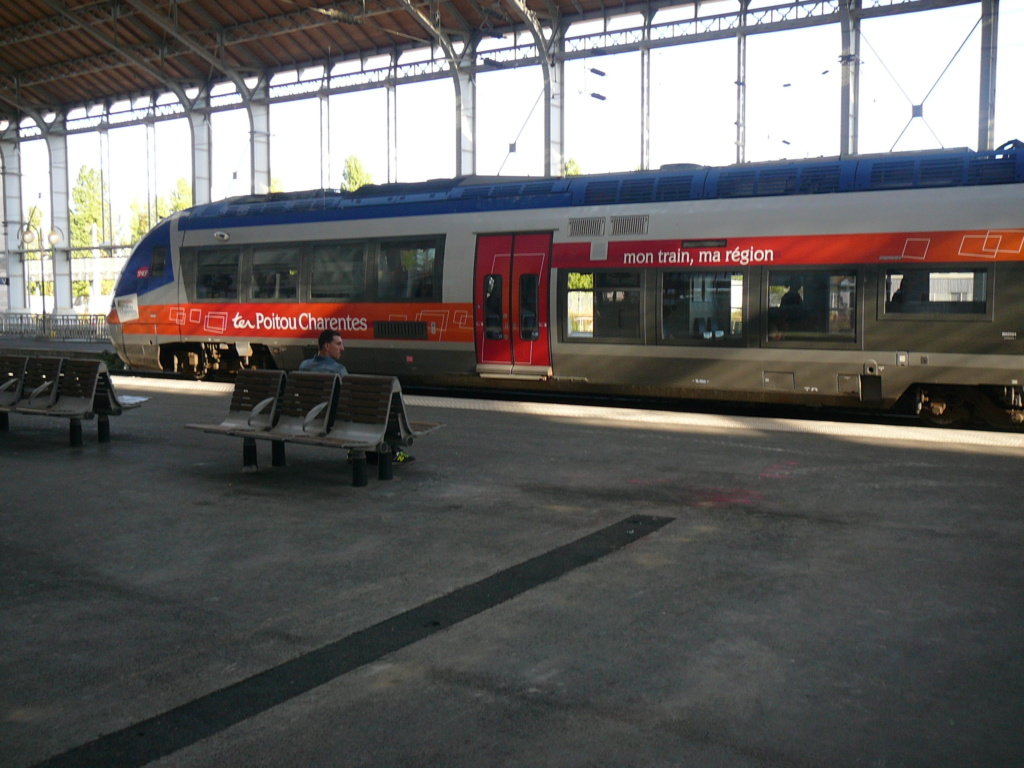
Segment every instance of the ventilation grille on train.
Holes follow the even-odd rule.
[[[688,174],[689,175],[673,176],[659,179],[655,194],[655,200],[660,202],[671,201],[677,201],[690,199],[693,195],[694,175]]]
[[[799,177],[798,192],[802,194],[815,194],[832,193],[840,191],[841,174],[839,164],[835,165],[804,169]]]
[[[871,189],[898,188],[913,187],[914,171],[914,160],[901,160],[899,161],[885,161],[876,163],[871,167],[870,183]]]
[[[973,158],[968,162],[966,183],[974,185],[991,184],[1013,183],[1017,180],[1016,158],[1011,155],[1005,155],[1000,157],[991,157]]]
[[[629,179],[623,180],[619,191],[618,202],[623,203],[644,203],[649,202],[653,199],[655,186],[655,178],[642,178],[640,179]]]
[[[585,205],[602,205],[613,204],[617,202],[618,196],[619,180],[611,181],[597,181],[588,183],[585,189],[583,201]]]
[[[584,191],[583,205],[638,204],[654,202],[685,200],[700,196],[699,190],[694,192],[694,173],[675,176],[650,176],[617,180],[595,181],[588,183]]]
[[[428,336],[427,322],[417,321],[374,321],[374,339],[394,339],[427,340]]]
[[[632,216],[611,216],[611,235],[644,235],[648,233],[649,215],[636,215]]]
[[[757,172],[752,170],[723,172],[718,183],[718,197],[723,198],[746,197],[754,196],[756,186]]]
[[[578,218],[569,220],[569,231],[568,233],[570,237],[592,237],[604,235],[605,229],[605,217],[589,217],[587,218]]]

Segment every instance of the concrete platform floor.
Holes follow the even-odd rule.
[[[289,446],[289,467],[270,468],[269,445],[260,445],[261,473],[241,474],[241,441],[183,429],[184,423],[219,421],[227,407],[229,386],[115,379],[124,392],[151,396],[146,406],[112,420],[112,443],[99,446],[88,422],[83,448],[69,448],[66,421],[14,415],[0,441],[0,765],[214,767],[590,766],[774,768],[1024,766],[1024,437],[1004,434],[412,397],[412,416],[447,424],[414,446],[415,464],[396,467],[394,480],[353,489],[343,453]]]

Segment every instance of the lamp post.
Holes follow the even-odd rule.
[[[46,252],[43,247],[42,229],[25,223],[19,231],[19,237],[26,250],[34,244],[39,242],[40,276],[40,290],[42,310],[42,328],[44,337],[47,333],[46,322],[46,315],[45,256]],[[54,250],[63,238],[63,233],[57,228],[52,228],[46,236],[46,240],[50,247],[49,252],[52,260]]]

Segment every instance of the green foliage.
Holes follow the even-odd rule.
[[[579,164],[575,159],[570,158],[564,162],[564,176],[577,176],[583,174]]]
[[[129,237],[130,243],[136,243],[154,226],[161,220],[172,213],[189,208],[192,204],[192,192],[190,184],[183,178],[179,178],[174,189],[168,197],[157,195],[155,203],[155,216],[152,208],[147,207],[145,203],[137,199],[131,203],[131,219]]]
[[[348,191],[354,191],[366,184],[373,184],[372,177],[363,167],[360,160],[355,155],[351,155],[345,160],[345,164],[343,172],[343,188]]]
[[[177,180],[174,191],[170,194],[170,212],[177,212],[191,207],[193,198],[191,184],[183,177]]]
[[[567,276],[568,290],[594,290],[594,273],[569,272]]]
[[[91,282],[87,280],[74,280],[72,283],[72,293],[74,298],[82,298],[80,297],[88,298],[91,293]]]
[[[28,288],[30,296],[38,296],[40,293],[40,280],[29,281]],[[45,296],[49,297],[53,297],[53,284],[52,280],[48,280],[43,284]]]
[[[41,229],[42,225],[42,210],[37,206],[30,206],[28,211],[27,222],[28,226],[35,230]]]
[[[70,235],[70,245],[71,249],[82,248],[90,248],[103,239],[104,225],[104,200],[108,197],[106,187],[102,182],[99,171],[82,165],[77,180],[71,192]]]

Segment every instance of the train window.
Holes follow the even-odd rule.
[[[382,300],[440,300],[440,271],[443,254],[443,238],[432,237],[398,241],[381,241],[377,269],[377,299]]]
[[[538,310],[539,302],[539,276],[535,274],[525,274],[520,277],[520,294],[519,309],[520,339],[528,341],[534,341],[539,339]]]
[[[364,296],[366,242],[361,242],[348,243],[334,243],[314,245],[312,259],[310,296],[314,300],[358,300]]]
[[[165,276],[167,249],[165,246],[155,246],[152,250],[149,278],[159,278]]]
[[[252,300],[273,300],[296,299],[298,295],[298,279],[300,254],[298,248],[292,246],[256,247],[252,255],[252,275],[251,296]]]
[[[499,340],[504,338],[502,317],[504,304],[503,295],[503,275],[492,274],[485,277],[485,301],[484,305],[485,323],[485,334],[487,339]]]
[[[886,315],[986,315],[988,311],[988,272],[984,269],[947,269],[928,268],[914,269],[891,269],[886,271],[885,282],[884,310]]]
[[[196,279],[196,298],[201,299],[238,299],[239,248],[200,249],[197,256]]]
[[[662,273],[661,339],[672,343],[723,343],[741,338],[743,329],[743,273],[678,271]]]
[[[854,341],[856,337],[857,272],[845,270],[822,270],[790,271],[774,270],[769,273],[768,289],[767,333],[769,341],[830,342]]]
[[[641,331],[641,274],[635,271],[598,271],[594,272],[568,272],[566,296],[567,338],[574,340],[591,339],[596,341],[614,339],[639,339]]]

